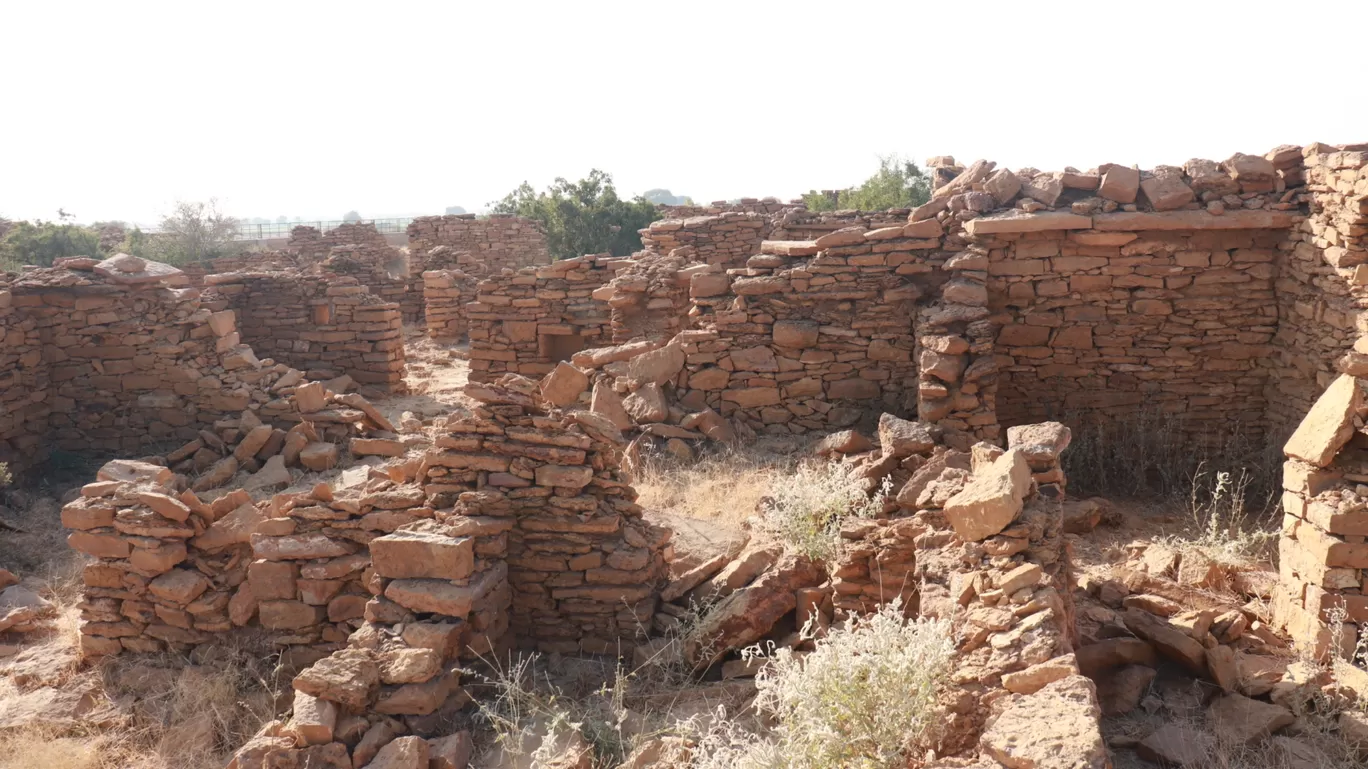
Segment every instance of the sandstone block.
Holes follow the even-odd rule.
[[[989,724],[979,740],[984,751],[1003,764],[1012,767],[1071,767],[1075,769],[1104,769],[1111,764],[1099,727],[1100,711],[1097,704],[1094,684],[1087,678],[1076,675],[1052,682],[1031,695],[1013,695],[1005,710]]]
[[[332,742],[338,715],[338,708],[336,704],[296,690],[294,694],[292,713],[288,728],[303,745],[322,745]]]
[[[338,450],[336,445],[331,443],[315,442],[307,445],[299,453],[298,460],[303,466],[311,470],[319,472],[330,469],[337,464],[338,456]]]
[[[991,463],[976,469],[965,487],[946,502],[944,509],[946,517],[960,537],[966,541],[979,541],[1000,532],[1008,526],[1022,510],[1024,498],[1031,488],[1032,480],[1031,471],[1024,453],[1019,449],[1011,449]]]
[[[1363,403],[1355,377],[1343,373],[1329,386],[1312,407],[1284,446],[1284,453],[1289,456],[1306,461],[1318,467],[1328,466],[1338,451],[1353,435],[1353,416]]]
[[[589,386],[589,377],[573,365],[561,362],[542,379],[539,387],[542,397],[553,406],[561,407],[574,403]]]
[[[423,531],[397,531],[371,541],[370,551],[376,573],[386,578],[425,578],[459,580],[467,577],[474,571],[474,539],[467,537],[451,537]]]

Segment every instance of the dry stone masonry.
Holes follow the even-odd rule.
[[[404,358],[400,305],[377,298],[355,277],[337,274],[325,268],[315,271],[244,272],[207,275],[205,301],[213,308],[236,311],[243,337],[256,348],[308,373],[311,379],[329,379],[345,374],[363,385],[393,391],[403,388]]]
[[[611,279],[623,260],[607,256],[586,256],[558,261],[543,267],[529,267],[480,281],[476,302],[466,305],[470,343],[470,380],[487,382],[506,372],[538,378],[576,352],[608,342],[610,321],[607,305],[593,298],[594,292]]]
[[[177,269],[121,254],[108,260],[69,259],[55,267],[28,271],[0,288],[0,459],[20,471],[53,449],[92,455],[136,455],[158,446],[176,447],[249,408],[260,408],[267,422],[289,410],[269,389],[288,367],[260,360],[242,338],[232,312],[218,312],[201,302],[197,289],[176,286],[184,280]]]

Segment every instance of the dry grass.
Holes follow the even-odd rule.
[[[128,655],[92,664],[79,659],[79,633],[82,557],[66,546],[55,499],[39,494],[11,491],[8,519],[23,530],[0,539],[0,563],[15,564],[22,577],[59,608],[52,632],[25,638],[19,653],[0,662],[0,713],[8,710],[22,698],[47,687],[68,693],[87,692],[93,707],[81,717],[44,720],[0,731],[0,769],[218,769],[274,712],[275,698],[270,656],[248,648],[228,645],[188,658],[172,655]]]
[[[647,508],[685,517],[734,525],[757,513],[761,502],[770,494],[775,482],[791,471],[795,464],[794,456],[760,450],[752,451],[725,450],[705,455],[692,464],[683,466],[662,457],[646,457],[642,468],[633,484],[639,493],[639,503]]]

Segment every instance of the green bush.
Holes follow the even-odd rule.
[[[0,269],[16,270],[23,265],[51,266],[57,258],[77,256],[99,257],[99,231],[94,228],[66,222],[48,222],[39,220],[35,222],[20,221],[11,223],[0,240]]]
[[[880,158],[880,168],[875,174],[856,187],[838,192],[834,199],[821,192],[813,191],[801,197],[809,210],[818,211],[845,210],[882,211],[894,208],[913,208],[929,201],[931,192],[930,177],[923,172],[917,164],[894,155]]]
[[[661,216],[655,205],[641,196],[626,201],[619,197],[609,174],[595,169],[585,178],[573,183],[561,177],[539,194],[526,182],[491,206],[494,213],[518,215],[539,222],[547,239],[548,249],[554,259],[572,258],[587,254],[610,253],[616,256],[628,256],[642,247],[639,231]]]

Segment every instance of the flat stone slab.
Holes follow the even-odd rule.
[[[1064,212],[1045,212],[1030,214],[1016,212],[1007,214],[972,219],[965,224],[966,231],[971,235],[1006,233],[1018,233],[1042,231],[1088,229],[1093,227],[1093,218]]]
[[[125,254],[119,254],[93,265],[93,271],[116,283],[127,285],[154,283],[183,274],[181,270],[166,264],[145,260]]]
[[[1285,229],[1291,227],[1295,217],[1291,212],[1259,210],[1228,211],[1221,215],[1213,215],[1204,211],[1182,211],[1157,213],[1141,212],[1120,212],[1092,216],[1092,229],[1104,231],[1204,230],[1249,229]]]

